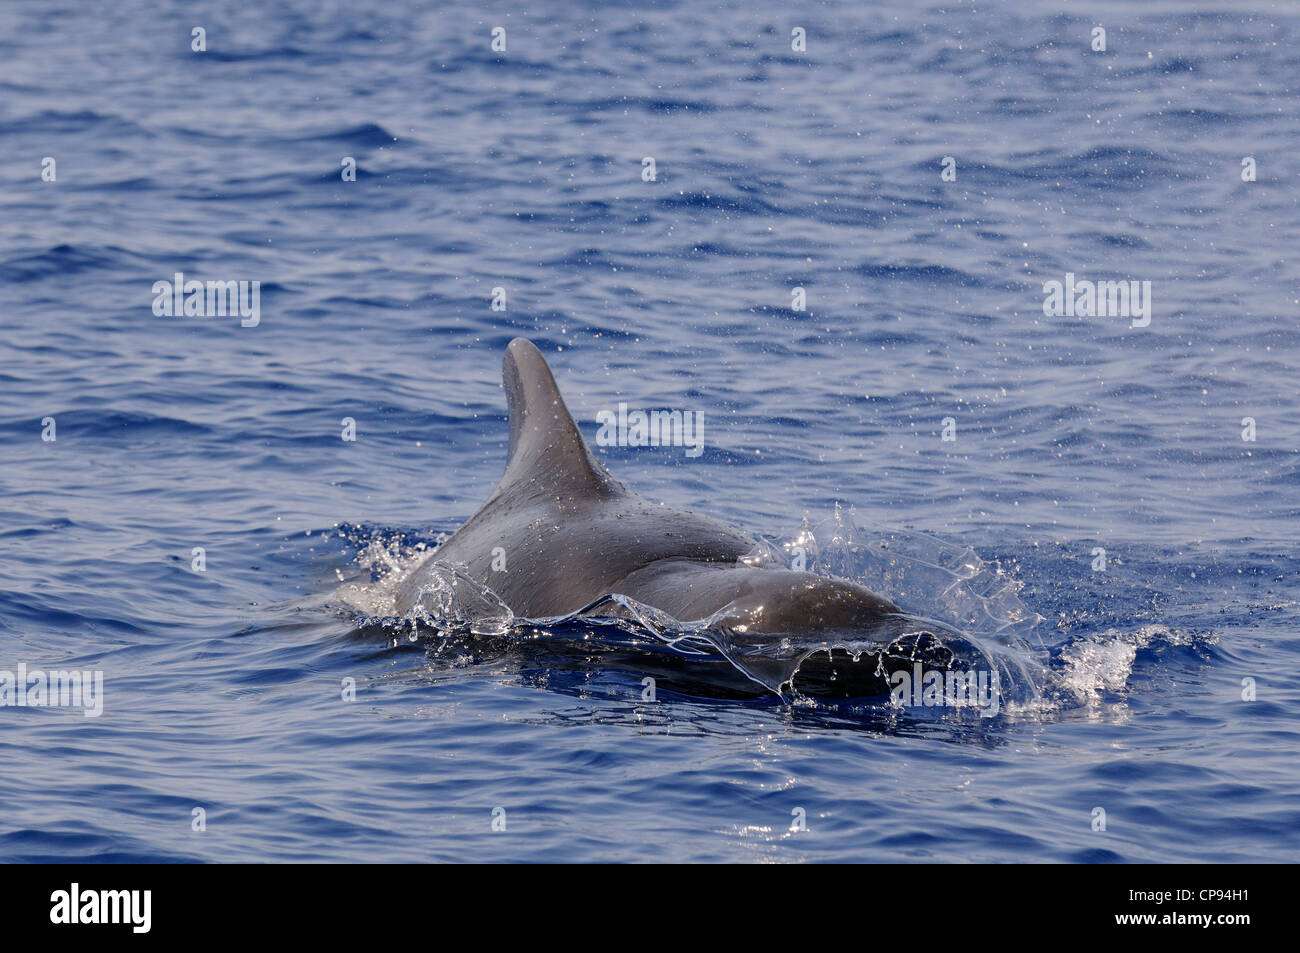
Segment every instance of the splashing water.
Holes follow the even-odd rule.
[[[1059,656],[1061,666],[1055,680],[1062,695],[1066,693],[1078,703],[1091,707],[1097,707],[1107,695],[1121,695],[1125,692],[1139,652],[1157,645],[1176,647],[1199,647],[1217,642],[1217,637],[1212,634],[1192,634],[1158,624],[1148,624],[1128,632],[1113,628],[1071,642],[1062,649]]]
[[[370,625],[413,641],[425,635],[446,638],[489,637],[518,645],[536,643],[538,639],[578,641],[588,653],[612,650],[670,655],[682,665],[722,659],[753,684],[782,696],[799,697],[807,682],[834,696],[889,695],[893,673],[921,666],[930,671],[979,670],[995,674],[1006,701],[1023,706],[1041,698],[1046,669],[1028,641],[1042,618],[1020,601],[1020,583],[995,562],[985,562],[970,547],[957,547],[930,536],[898,529],[868,531],[856,524],[853,511],[837,507],[831,516],[813,525],[807,519],[790,539],[763,538],[742,561],[752,565],[786,566],[853,581],[892,598],[905,612],[866,630],[782,636],[746,634],[718,624],[732,609],[726,606],[707,619],[685,622],[616,592],[564,617],[543,619],[517,618],[498,595],[456,566],[436,562],[415,608],[404,617],[395,617],[395,595],[410,571],[427,557],[428,545],[391,535],[344,532],[359,546],[357,561],[362,577],[343,586],[334,598]]]

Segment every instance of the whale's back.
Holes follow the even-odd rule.
[[[677,557],[708,562],[733,563],[755,546],[755,539],[720,521],[695,513],[650,503],[617,482],[591,452],[567,408],[543,356],[532,343],[522,338],[511,341],[503,361],[503,383],[507,394],[510,434],[506,471],[486,503],[408,577],[398,594],[398,611],[406,612],[418,599],[430,566],[437,561],[464,566],[470,576],[494,591],[518,615],[536,618],[569,613],[610,592],[621,579],[653,562]]]

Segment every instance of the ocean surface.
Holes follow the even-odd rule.
[[[37,704],[0,706],[0,859],[8,861],[1285,861],[1300,858],[1300,123],[1300,8],[1288,3],[547,3],[471,12],[460,5],[354,2],[201,5],[128,1],[0,4],[0,670],[102,672],[102,713]],[[1004,668],[1007,696],[996,715],[772,690],[724,652],[689,653],[636,611],[483,627],[385,615],[385,597],[414,561],[479,507],[503,471],[507,438],[500,358],[516,335],[539,345],[589,443],[602,409],[671,408],[701,413],[705,448],[593,446],[614,474],[647,498],[726,519],[816,570],[860,579]],[[1047,315],[1044,283],[1076,280],[1149,282],[1149,317]],[[155,314],[155,283],[184,280],[261,282],[254,318]]]

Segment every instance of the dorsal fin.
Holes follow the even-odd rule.
[[[509,421],[509,454],[505,472],[493,496],[511,494],[526,499],[542,496],[563,498],[578,495],[606,497],[627,492],[592,455],[560,394],[550,369],[540,351],[528,339],[516,338],[508,345],[503,362],[503,383],[507,394]]]

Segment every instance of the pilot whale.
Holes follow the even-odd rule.
[[[756,538],[711,517],[646,501],[616,480],[591,453],[562,398],[545,358],[530,341],[519,337],[508,344],[503,362],[503,381],[508,403],[509,447],[505,473],[486,502],[464,525],[413,569],[398,588],[396,609],[404,615],[416,605],[442,563],[454,565],[497,594],[516,616],[532,619],[566,616],[612,594],[627,596],[684,622],[705,620],[741,633],[808,634],[868,630],[901,612],[892,602],[851,581],[742,560],[756,549]]]

